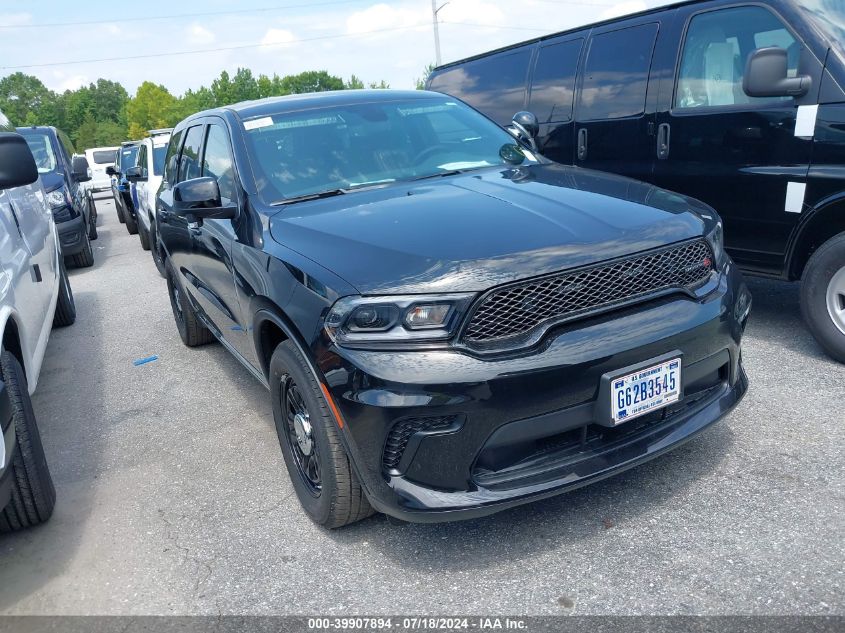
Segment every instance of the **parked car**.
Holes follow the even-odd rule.
[[[111,190],[111,179],[107,171],[108,167],[114,167],[119,149],[118,147],[100,147],[85,150],[85,156],[92,170],[92,179],[88,185],[93,193]]]
[[[90,241],[97,239],[96,210],[91,192],[82,184],[91,180],[90,168],[84,156],[72,155],[72,145],[65,135],[52,126],[17,127],[18,132],[25,138],[35,158],[37,168],[58,228],[61,251],[67,262],[75,266],[84,267],[92,266],[94,262],[93,250]]]
[[[172,129],[149,130],[149,136],[142,140],[138,151],[136,167],[127,170],[127,179],[137,187],[137,197],[136,216],[138,224],[138,232],[142,248],[149,251],[152,244],[156,244],[155,225],[153,220],[155,211],[155,197],[162,180],[162,176],[165,154]],[[158,267],[161,263],[157,254],[157,249],[153,249],[153,258]],[[163,273],[163,268],[159,270]]]
[[[55,492],[30,398],[36,388],[51,327],[72,324],[76,314],[72,293],[58,245],[58,237],[47,195],[39,182],[39,173],[29,147],[22,136],[13,132],[5,117],[0,112],[0,280],[0,334],[2,341],[0,352],[0,410],[4,441],[0,446],[0,532],[7,532],[41,523],[51,516],[55,501]]]
[[[368,516],[374,509],[415,522],[479,516],[587,484],[654,457],[682,443],[726,414],[747,391],[739,344],[752,300],[738,270],[723,250],[719,215],[701,202],[623,177],[559,165],[537,156],[480,113],[450,97],[428,92],[378,90],[301,95],[255,101],[200,113],[176,125],[168,148],[156,215],[174,318],[183,343],[192,347],[217,339],[269,389],[282,453],[301,505],[316,522],[334,528]]]
[[[125,224],[129,234],[136,234],[138,230],[134,204],[131,189],[131,184],[126,177],[126,171],[136,165],[137,155],[142,141],[129,141],[121,144],[115,165],[105,170],[111,178],[113,199],[117,215],[120,222]]]
[[[514,110],[530,110],[541,121],[537,141],[540,151],[552,160],[626,175],[698,198],[717,209],[725,223],[726,248],[738,265],[748,273],[787,280],[802,280],[801,305],[806,322],[819,343],[832,357],[845,362],[845,138],[845,3],[821,0],[765,0],[750,2],[731,0],[698,0],[664,7],[555,34],[440,67],[429,77],[428,88],[458,97],[505,126]]]

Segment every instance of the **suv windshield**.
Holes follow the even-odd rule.
[[[800,5],[808,12],[812,19],[828,37],[828,43],[845,64],[845,4],[840,0],[801,0]]]
[[[271,202],[334,190],[420,178],[496,165],[515,164],[534,160],[515,144],[514,138],[500,127],[468,106],[447,98],[434,97],[429,99],[412,98],[321,107],[254,118],[244,122],[250,155],[265,201]]]
[[[56,157],[49,136],[44,133],[26,133],[24,137],[31,150],[35,160],[39,174],[49,173],[55,170],[57,165]]]
[[[130,167],[135,166],[139,146],[135,145],[136,146],[125,146],[120,151],[120,160],[119,165],[120,171],[124,171]]]

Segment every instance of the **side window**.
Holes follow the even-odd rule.
[[[658,28],[658,24],[652,23],[622,29],[594,36],[590,42],[579,100],[578,120],[592,120],[611,119],[638,116],[644,112],[650,65]]]
[[[179,154],[179,148],[182,135],[181,130],[171,135],[165,158],[165,164],[163,180],[164,182],[172,184],[176,182],[177,170]]]
[[[788,60],[788,72],[791,77],[797,74],[801,46],[778,18],[765,8],[757,6],[743,6],[696,14],[689,23],[680,64],[675,99],[675,107],[680,108],[727,106],[787,100],[792,98],[756,98],[745,95],[742,86],[744,70],[748,56],[757,48],[776,46],[786,49]]]
[[[201,173],[201,166],[199,162],[200,151],[202,142],[202,137],[203,125],[196,125],[187,130],[184,146],[179,160],[178,177],[178,182],[200,177]]]
[[[145,178],[147,174],[147,161],[146,157],[147,153],[147,148],[145,144],[142,144],[139,149],[137,158],[136,163],[137,166],[141,167],[142,174]]]
[[[545,46],[540,49],[538,59],[533,73],[529,106],[529,110],[535,114],[541,123],[567,121],[571,119],[577,66],[583,39],[569,41]]]
[[[237,200],[234,175],[234,168],[231,156],[228,132],[222,125],[213,124],[208,127],[208,131],[202,166],[202,176],[216,177],[224,204],[228,202]]]
[[[530,49],[524,48],[516,51],[476,60],[448,70],[433,77],[430,83],[430,89],[452,95],[463,100],[488,116],[501,125],[509,124],[514,114],[524,108],[524,100],[526,75],[531,53]]]

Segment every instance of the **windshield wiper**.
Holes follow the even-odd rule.
[[[271,206],[280,206],[305,201],[327,198],[348,193],[347,189],[339,188],[319,192],[300,195],[282,199],[271,203]]]
[[[454,170],[449,170],[426,175],[412,178],[411,181],[416,181],[435,178],[456,175],[468,170],[464,169],[452,169]]]

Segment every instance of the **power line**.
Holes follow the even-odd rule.
[[[72,26],[106,24],[114,24],[130,22],[138,22],[185,18],[265,12],[269,12],[300,8],[308,8],[346,4],[355,4],[359,0],[330,0],[332,1],[286,5],[271,7],[219,11],[186,13],[141,17],[122,17],[110,20],[93,20],[45,23],[13,25],[0,25],[0,29],[25,29]]]
[[[126,56],[99,58],[10,66],[0,66],[0,70],[7,70],[59,66],[86,63],[91,63],[132,60],[173,56],[197,54],[255,48],[279,46],[321,40],[355,37],[386,32],[404,30],[426,26],[422,23],[397,27],[393,27],[357,33],[327,35],[296,39],[283,42],[258,43],[182,51],[177,51]]]
[[[554,32],[547,29],[542,29],[527,27],[521,27],[502,25],[473,23],[469,22],[451,21],[442,20],[441,24],[459,25],[475,27],[499,29],[539,32]]]

